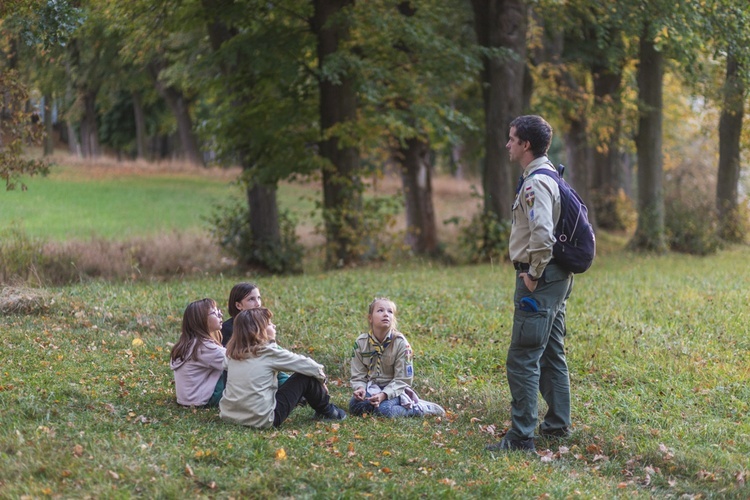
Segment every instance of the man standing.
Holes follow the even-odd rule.
[[[512,398],[511,407],[512,426],[500,442],[487,446],[489,451],[510,450],[535,451],[534,434],[538,420],[538,393],[541,393],[549,408],[540,426],[540,436],[567,436],[570,432],[570,390],[568,370],[564,351],[565,323],[565,305],[573,284],[572,274],[556,264],[552,257],[552,249],[556,241],[554,231],[561,209],[559,187],[554,179],[546,175],[532,175],[539,169],[555,169],[546,155],[552,139],[552,127],[540,116],[520,116],[511,122],[507,147],[511,162],[518,162],[523,170],[512,211],[512,224],[509,246],[509,254],[516,270],[513,329],[506,364],[507,377]]]

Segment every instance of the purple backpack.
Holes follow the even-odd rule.
[[[553,247],[553,260],[571,273],[583,273],[592,265],[596,251],[596,242],[593,228],[588,219],[588,209],[578,194],[562,177],[565,169],[564,165],[560,165],[557,171],[542,169],[535,170],[531,175],[538,174],[546,175],[554,179],[558,183],[561,199],[561,210],[559,220],[555,228],[554,235],[557,240]]]

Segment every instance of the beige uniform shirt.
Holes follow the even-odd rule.
[[[529,162],[523,173],[524,182],[514,201],[512,212],[512,224],[509,245],[509,254],[512,262],[529,263],[529,274],[535,278],[539,278],[552,257],[552,248],[555,243],[554,230],[560,215],[561,206],[559,188],[555,180],[545,175],[528,176],[536,170],[545,168],[555,170],[546,155]]]
[[[400,396],[406,388],[411,386],[413,380],[412,349],[405,337],[400,333],[393,334],[393,341],[383,353],[381,363],[381,373],[373,374],[371,381],[368,375],[370,365],[376,363],[376,356],[368,341],[368,333],[363,333],[356,339],[351,362],[351,378],[350,382],[353,389],[365,388],[370,381],[377,384],[390,399]]]
[[[279,371],[295,372],[315,378],[322,382],[326,379],[322,365],[307,357],[290,352],[273,344],[270,344],[259,351],[259,356],[241,360],[225,359],[224,367],[228,372],[227,383],[219,406],[221,419],[243,425],[258,428],[272,427],[276,403],[275,396],[278,389],[277,375]]]

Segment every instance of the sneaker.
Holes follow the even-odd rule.
[[[509,439],[506,435],[500,442],[485,446],[485,450],[493,452],[500,451],[516,451],[535,452],[536,450],[533,438],[530,438],[522,440]]]
[[[414,406],[419,411],[424,415],[430,415],[445,416],[446,412],[441,406],[435,403],[427,401],[422,400]]]
[[[318,420],[344,420],[347,416],[345,411],[339,408],[333,404],[329,404],[328,408],[325,413],[316,412],[314,418]]]

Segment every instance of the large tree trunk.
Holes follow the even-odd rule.
[[[136,143],[137,159],[145,159],[147,150],[146,125],[145,115],[143,105],[141,94],[138,92],[133,92],[132,96],[136,134]]]
[[[740,73],[741,68],[734,53],[730,52],[726,62],[726,79],[724,89],[724,103],[720,118],[719,129],[719,138],[720,142],[716,197],[716,205],[718,213],[718,233],[720,237],[728,241],[739,242],[743,240],[745,235],[738,203],[738,189],[741,166],[740,162],[741,138],[744,109],[745,88]]]
[[[592,207],[591,192],[588,186],[590,185],[590,166],[593,162],[593,149],[588,142],[588,122],[585,116],[580,116],[570,120],[569,128],[565,136],[566,156],[570,164],[565,172],[565,180],[574,187],[588,207]],[[596,229],[596,216],[594,211],[589,209],[589,220]]]
[[[428,143],[417,138],[406,139],[406,147],[400,148],[396,156],[402,167],[402,179],[405,199],[407,230],[406,240],[415,254],[422,255],[435,255],[439,253],[436,223],[432,198],[430,151]]]
[[[164,68],[164,64],[160,61],[152,61],[148,66],[149,72],[154,82],[156,89],[167,104],[175,118],[177,124],[178,132],[182,154],[185,160],[196,165],[204,165],[202,154],[198,145],[198,141],[193,130],[192,121],[189,110],[189,104],[182,92],[175,88],[166,84],[159,79],[159,75]]]
[[[45,132],[44,139],[44,156],[49,156],[54,154],[54,135],[52,115],[52,108],[53,108],[51,95],[47,94],[43,97],[44,105],[44,128]]]
[[[521,0],[472,0],[477,37],[480,45],[490,49],[506,49],[513,56],[501,57],[485,57],[482,82],[485,118],[485,157],[483,174],[484,212],[494,212],[500,220],[509,220],[517,177],[512,169],[504,146],[507,141],[510,121],[520,114],[524,93],[524,75],[525,69],[527,12],[525,3]]]
[[[96,98],[98,91],[94,89],[85,89],[82,97],[84,108],[84,113],[80,124],[81,142],[83,156],[87,158],[95,158],[99,156],[101,152],[98,137],[97,110],[96,109]]]
[[[648,35],[648,26],[644,31],[639,43],[639,63],[637,73],[639,104],[639,125],[636,141],[638,160],[638,222],[635,234],[630,243],[632,249],[661,252],[666,250],[663,183],[662,134],[663,88],[664,60],[663,54],[656,50],[652,39]]]
[[[320,82],[320,107],[321,129],[324,138],[319,142],[320,153],[327,163],[323,168],[324,214],[327,243],[327,266],[344,266],[354,262],[359,257],[357,247],[361,241],[360,228],[360,214],[362,207],[362,193],[359,166],[359,154],[355,147],[341,144],[340,137],[330,133],[331,127],[356,120],[356,94],[351,75],[343,74],[336,80],[322,76]],[[339,49],[339,43],[349,37],[349,29],[341,13],[343,9],[353,4],[355,0],[314,0],[313,30],[317,37],[317,51],[319,67],[324,67],[328,61]]]
[[[247,155],[242,153],[240,145],[236,155],[242,158],[243,170],[248,181],[246,192],[249,211],[248,223],[251,231],[253,248],[245,263],[251,265],[262,265],[268,267],[268,263],[264,259],[275,249],[280,249],[281,243],[281,236],[276,182],[261,184],[253,180],[254,165]],[[205,10],[210,43],[214,51],[218,51],[223,45],[237,35],[237,31],[220,20],[221,10],[225,8],[226,0],[202,0],[202,4]],[[231,61],[225,61],[221,68],[224,75],[230,77],[235,68]],[[234,95],[233,89],[227,88],[228,95]],[[262,255],[261,259],[253,259],[252,255]],[[247,137],[247,141],[251,141],[253,137]],[[241,106],[237,101],[234,105]]]

